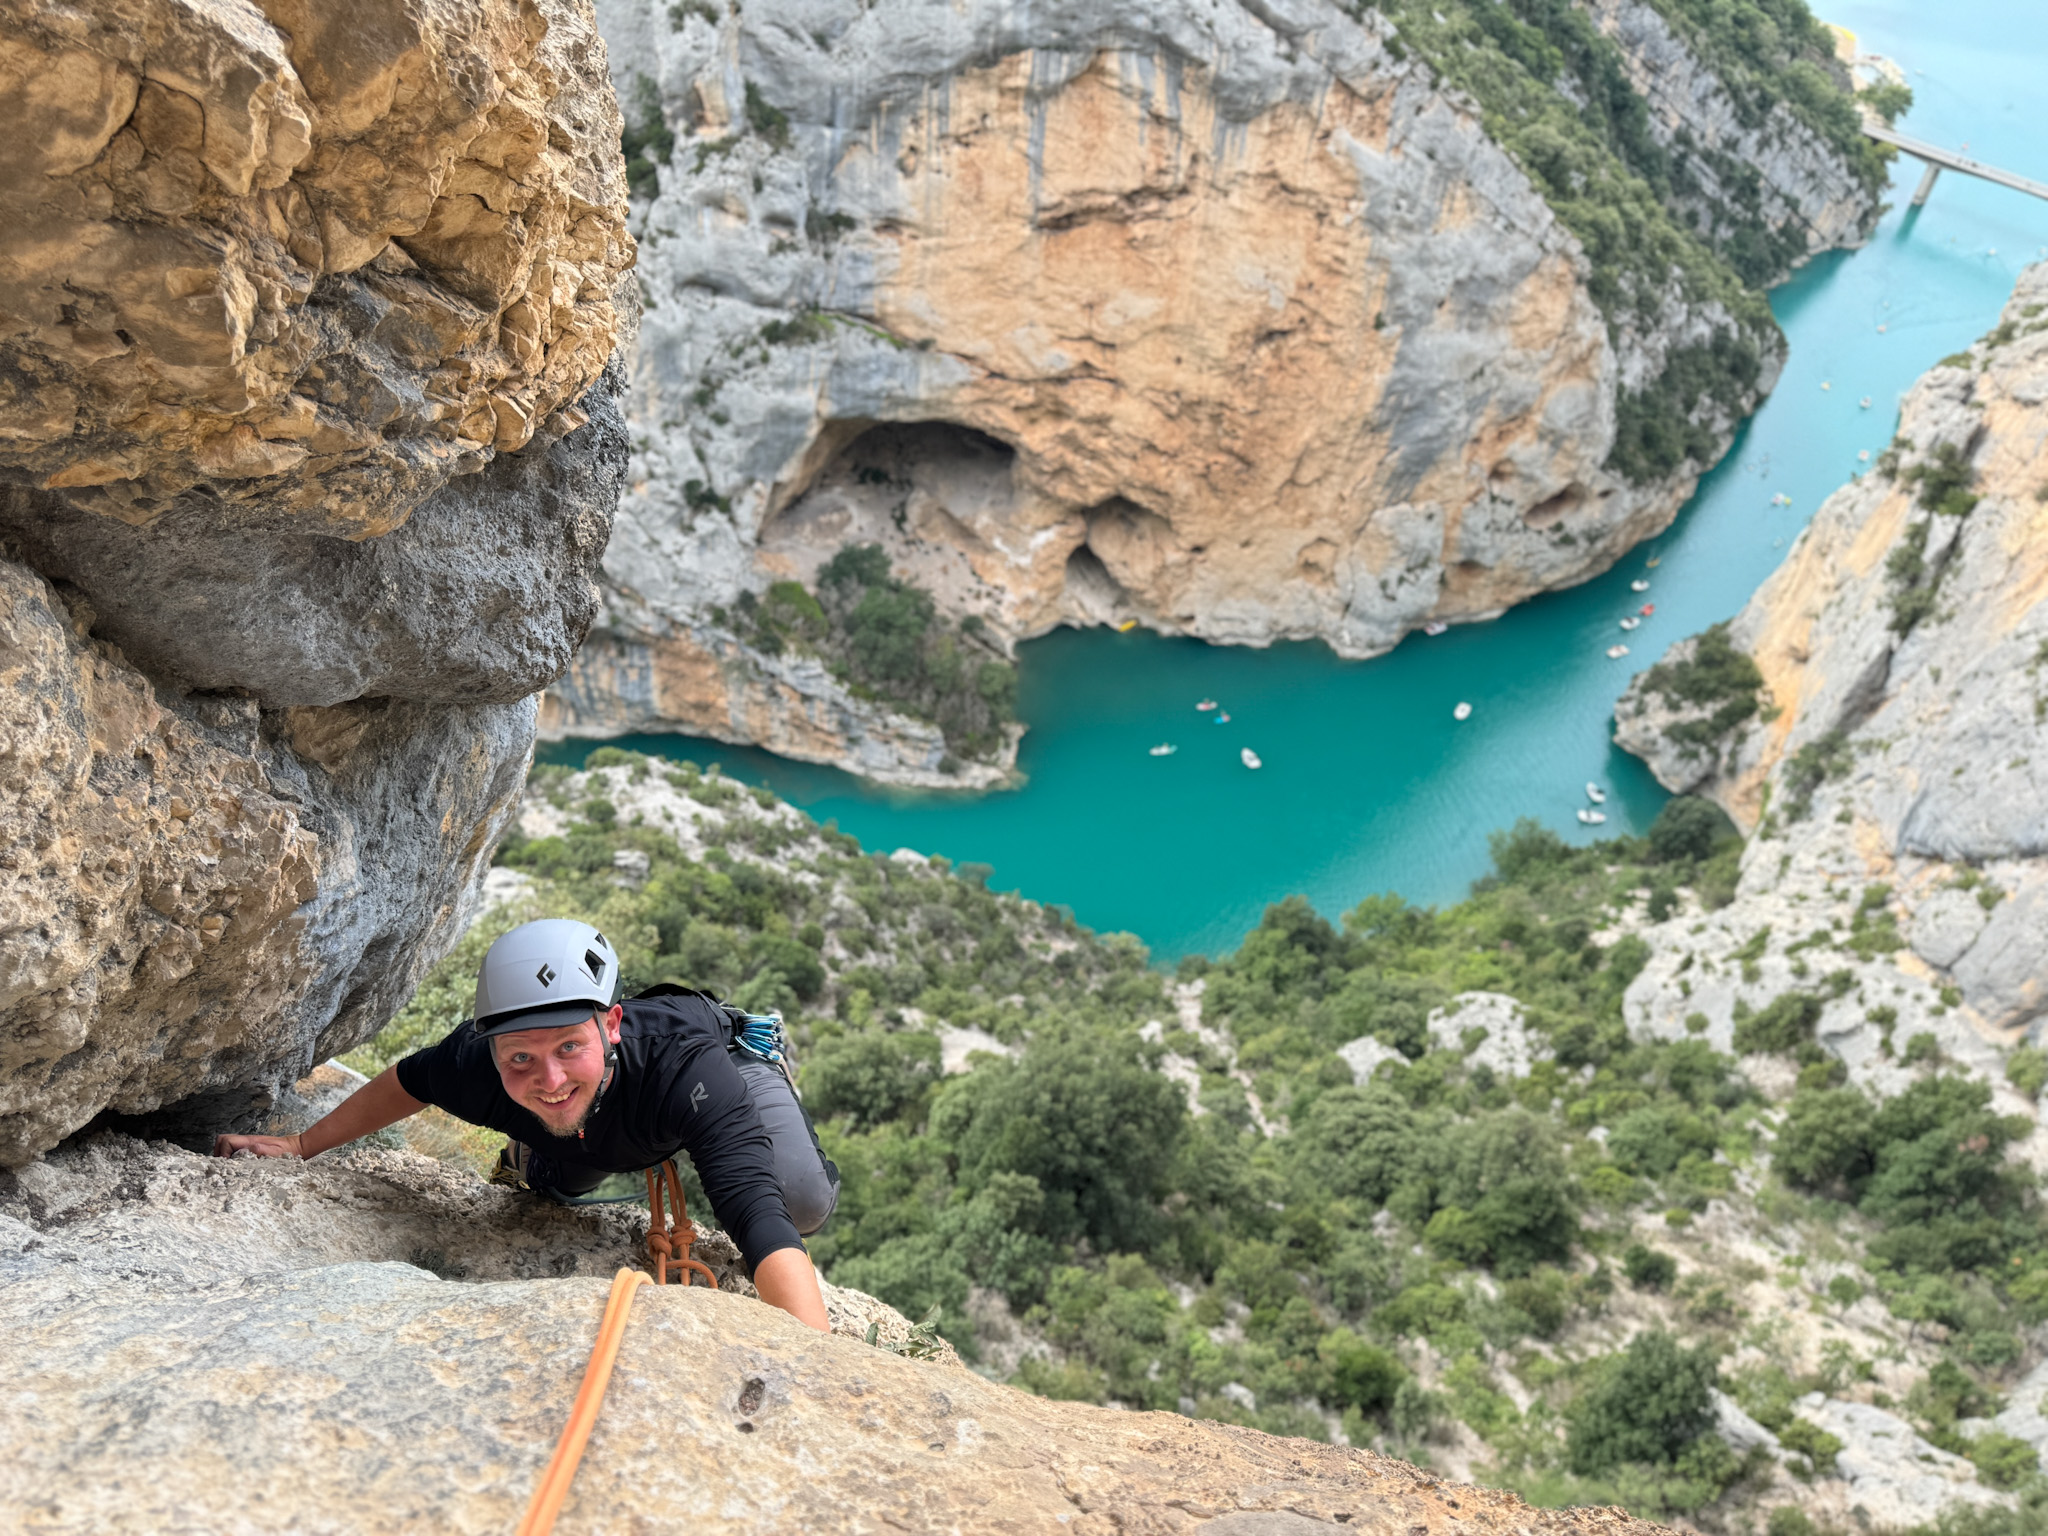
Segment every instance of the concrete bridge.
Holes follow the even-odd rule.
[[[1867,121],[1862,128],[1865,135],[1876,141],[1894,146],[1903,153],[1925,162],[1926,170],[1911,201],[1911,207],[1918,208],[1925,204],[1941,171],[1945,169],[1977,177],[2048,201],[2048,185],[2013,174],[1930,144],[1907,137],[1879,124]]]

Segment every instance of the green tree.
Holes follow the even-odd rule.
[[[842,1117],[861,1129],[893,1120],[919,1108],[939,1075],[940,1049],[937,1036],[927,1033],[859,1033],[821,1041],[804,1058],[800,1075],[808,1109],[819,1119]]]
[[[1101,1251],[1128,1250],[1156,1237],[1163,1225],[1158,1207],[1186,1120],[1186,1102],[1179,1087],[1140,1059],[1133,1040],[1118,1044],[1088,1031],[1035,1037],[1020,1060],[989,1062],[947,1084],[931,1111],[932,1131],[955,1149],[962,1187],[973,1190],[1001,1172],[1035,1177],[1044,1193],[1043,1232],[1058,1242],[1085,1236]]]
[[[1710,1430],[1716,1419],[1711,1395],[1719,1379],[1710,1346],[1688,1350],[1665,1331],[1639,1333],[1622,1352],[1606,1358],[1592,1383],[1568,1411],[1568,1458],[1572,1470],[1582,1476],[1601,1475],[1630,1462],[1668,1467]]]

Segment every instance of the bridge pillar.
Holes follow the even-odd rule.
[[[1911,200],[1911,207],[1918,208],[1925,206],[1942,168],[1934,162],[1927,162],[1924,174]]]

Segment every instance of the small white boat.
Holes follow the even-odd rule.
[[[1177,752],[1177,746],[1169,743],[1162,743],[1149,749],[1150,755],[1156,757],[1170,756]]]
[[[1212,699],[1205,699],[1198,702],[1195,708],[1199,711],[1204,712],[1216,709],[1218,704]]]
[[[1649,590],[1651,584],[1648,580],[1639,578],[1631,583],[1631,591],[1639,593]]]
[[[1870,458],[1870,454],[1868,450],[1860,450],[1857,456],[1859,462],[1867,463]]]
[[[1581,824],[1590,825],[1601,825],[1605,823],[1607,818],[1603,812],[1582,808],[1577,811],[1577,819]]]
[[[1255,770],[1262,767],[1262,760],[1251,748],[1247,747],[1240,750],[1241,760],[1246,768]]]
[[[1831,381],[1823,381],[1820,386],[1823,391],[1831,391]]]
[[[1584,787],[1588,799],[1595,805],[1603,804],[1606,798],[1606,792],[1596,783],[1588,781]]]
[[[1619,659],[1629,654],[1629,647],[1624,644],[1617,644],[1608,648],[1605,654],[1610,659]]]
[[[1454,720],[1461,722],[1466,720],[1472,715],[1473,707],[1469,702],[1460,701],[1454,708],[1453,713]]]
[[[1619,627],[1625,631],[1632,631],[1640,625],[1641,621],[1640,617],[1630,616],[1619,620]]]
[[[1871,408],[1872,402],[1872,397],[1866,396],[1860,399],[1859,406],[1862,410]]]
[[[1886,334],[1888,330],[1888,326],[1884,324],[1880,324],[1877,328],[1878,334]]]
[[[1423,631],[1426,636],[1433,637],[1440,636],[1448,630],[1448,624],[1442,621],[1430,621],[1423,626]]]

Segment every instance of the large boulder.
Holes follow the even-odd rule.
[[[636,314],[616,106],[587,0],[424,8],[387,0],[334,12],[288,0],[128,0],[87,8],[30,0],[0,20],[0,98],[23,131],[0,149],[0,1010],[0,1165],[21,1163],[104,1112],[225,1123],[251,1118],[316,1059],[369,1036],[459,932],[532,750],[535,692],[561,673],[597,609],[596,574],[626,463],[618,352]]]
[[[227,1162],[103,1136],[0,1182],[0,1322],[11,1342],[0,1429],[12,1449],[0,1477],[0,1523],[57,1532],[496,1531],[514,1527],[561,1431],[593,1343],[612,1266],[629,1263],[645,1216],[626,1208],[568,1210],[485,1185],[408,1153],[359,1150],[307,1164]],[[977,1377],[949,1358],[909,1358],[906,1322],[873,1299],[827,1288],[835,1333],[820,1336],[731,1286],[639,1291],[603,1410],[562,1516],[563,1531],[669,1530],[1206,1532],[1210,1536],[1399,1536],[1456,1530],[1478,1536],[1650,1536],[1658,1529],[1613,1510],[1533,1511],[1512,1495],[1454,1486],[1384,1456],[1156,1413],[1136,1414],[1039,1398]]]

